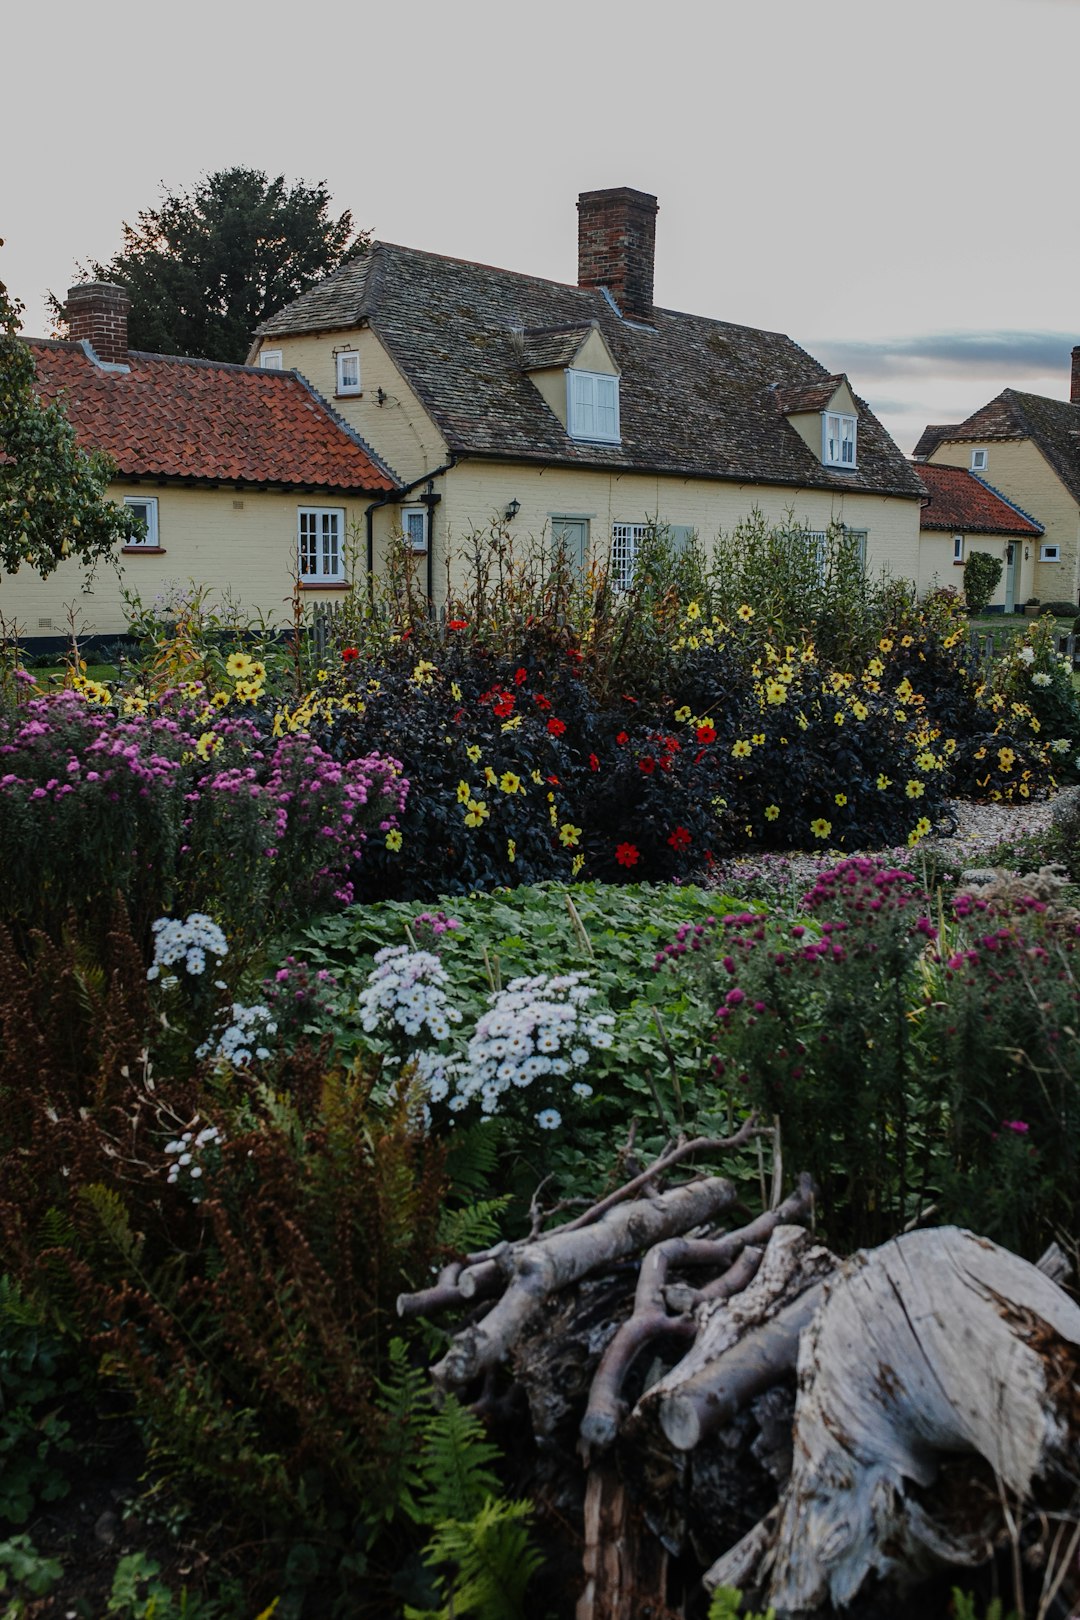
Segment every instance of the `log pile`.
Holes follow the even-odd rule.
[[[493,1413],[522,1402],[562,1513],[581,1515],[584,1568],[576,1620],[681,1616],[703,1570],[705,1587],[735,1586],[790,1616],[827,1612],[883,1587],[895,1589],[942,1567],[974,1566],[1009,1538],[1019,1558],[1020,1520],[1035,1509],[1048,1526],[1043,1552],[1060,1599],[1073,1595],[1080,1521],[1080,1308],[1046,1273],[970,1233],[948,1228],[912,1232],[843,1263],[812,1239],[813,1190],[808,1177],[764,1215],[733,1224],[737,1194],[726,1177],[707,1173],[670,1185],[675,1166],[728,1152],[755,1133],[752,1120],[734,1138],[677,1143],[660,1161],[571,1221],[503,1243],[447,1269],[433,1288],[398,1300],[403,1316],[457,1313],[456,1330],[432,1373],[437,1385]]]

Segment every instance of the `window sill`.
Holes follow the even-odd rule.
[[[160,546],[138,545],[126,545],[121,548],[122,555],[165,555],[166,548]]]
[[[363,397],[363,390],[349,390],[345,391],[336,391],[334,396],[336,399],[351,398],[359,398]]]
[[[301,580],[298,587],[303,591],[346,591],[350,589],[348,581],[335,581]]]

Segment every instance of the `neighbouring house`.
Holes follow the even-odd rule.
[[[1006,389],[960,424],[927,426],[914,451],[920,477],[939,464],[969,469],[1039,525],[1043,532],[1017,555],[1014,597],[1017,607],[1032,597],[1044,602],[1080,600],[1080,344],[1072,349],[1070,399],[1061,400]]]
[[[371,511],[365,563],[377,573],[395,532],[420,555],[432,598],[442,600],[468,537],[506,523],[516,538],[559,536],[579,560],[609,561],[624,582],[649,524],[664,524],[679,544],[694,531],[706,545],[758,507],[773,522],[793,516],[815,545],[832,525],[842,525],[863,548],[867,562],[915,580],[918,571],[920,502],[925,492],[917,474],[843,375],[832,375],[787,336],[657,307],[653,300],[656,197],[624,188],[583,193],[578,200],[578,275],[576,286],[380,242],[260,325],[249,359],[255,365],[302,375],[378,453],[399,484],[401,498]]]
[[[968,468],[922,462],[917,469],[928,494],[920,519],[921,535],[918,586],[920,595],[939,586],[950,586],[963,592],[963,565],[972,551],[983,551],[1003,561],[1002,576],[989,606],[1009,613],[1025,601],[1020,589],[1023,579],[1031,575],[1034,554],[1044,534],[1043,528]]]
[[[111,284],[93,283],[72,289],[68,297],[69,341],[27,339],[34,357],[38,392],[47,400],[61,399],[81,445],[108,453],[118,470],[109,492],[143,519],[143,535],[114,559],[100,562],[86,591],[82,566],[72,559],[44,579],[26,567],[13,576],[0,572],[0,613],[26,643],[44,650],[63,644],[70,611],[83,637],[113,638],[127,629],[123,590],[136,592],[145,603],[193,581],[211,588],[219,605],[224,592],[277,624],[287,621],[297,573],[306,596],[316,599],[339,592],[349,553],[371,502],[394,494],[394,480],[377,456],[296,373],[127,351],[127,294]]]

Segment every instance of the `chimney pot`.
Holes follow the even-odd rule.
[[[70,288],[67,295],[66,310],[71,340],[77,341],[88,340],[99,360],[106,363],[121,364],[126,362],[128,350],[128,315],[130,308],[130,297],[122,287],[106,282],[90,282]]]
[[[1071,379],[1070,402],[1075,405],[1080,405],[1080,345],[1075,345],[1071,352]]]
[[[581,288],[608,288],[623,315],[646,323],[653,320],[653,300],[655,223],[658,205],[656,196],[624,187],[579,194],[578,283]]]

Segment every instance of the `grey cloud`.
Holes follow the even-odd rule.
[[[1078,341],[1077,335],[1023,330],[961,333],[931,333],[877,342],[819,339],[808,345],[810,352],[830,367],[850,373],[857,386],[860,379],[900,378],[951,373],[977,374],[1001,378],[1004,387],[1009,376],[1060,372],[1066,377],[1070,371],[1072,346]]]

